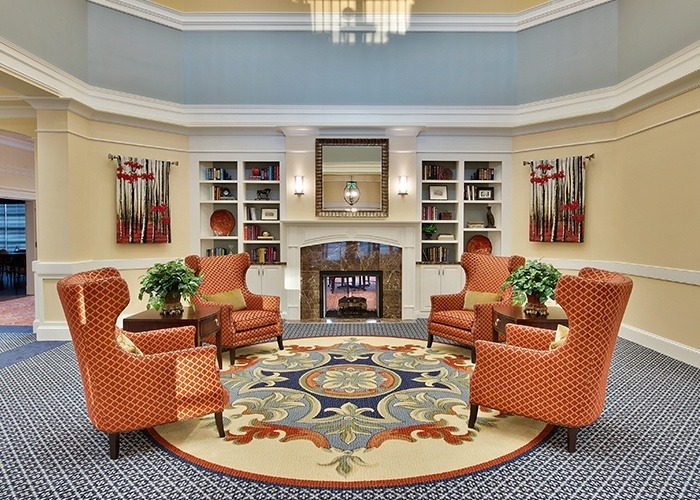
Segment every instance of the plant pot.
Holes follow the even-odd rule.
[[[161,315],[170,316],[181,315],[184,311],[181,301],[181,296],[179,293],[175,296],[169,295],[165,297],[165,303],[160,312]]]
[[[540,298],[534,295],[526,295],[527,301],[524,306],[523,311],[526,315],[533,316],[548,316],[548,310],[546,304],[541,301]]]
[[[425,233],[424,231],[423,235],[423,239],[426,240],[431,240],[432,238],[433,233]]]

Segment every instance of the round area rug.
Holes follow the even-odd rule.
[[[411,484],[464,475],[503,463],[531,449],[550,434],[552,427],[540,422],[487,409],[480,409],[476,429],[468,429],[469,403],[469,380],[474,367],[468,349],[436,343],[429,349],[414,340],[382,337],[322,337],[287,341],[282,352],[272,343],[238,349],[235,364],[222,369],[221,380],[231,393],[230,405],[224,412],[226,438],[218,438],[213,416],[159,426],[149,431],[156,441],[172,452],[199,465],[233,476],[278,484],[315,487],[351,488]]]

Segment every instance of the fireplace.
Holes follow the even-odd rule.
[[[417,252],[420,248],[419,223],[400,221],[374,220],[348,221],[312,220],[289,220],[283,222],[287,245],[286,264],[287,320],[316,321],[321,319],[319,286],[321,279],[320,271],[361,272],[382,271],[382,297],[381,320],[413,320],[416,316],[415,306],[417,297],[416,276],[416,261],[421,260]]]
[[[382,271],[321,271],[319,285],[320,318],[381,318],[383,310],[382,303],[383,275]]]
[[[308,246],[301,249],[300,269],[301,287],[301,320],[311,320],[329,318],[374,318],[401,319],[402,267],[402,249],[395,246],[364,241],[341,241]]]

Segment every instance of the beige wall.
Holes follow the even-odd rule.
[[[513,199],[511,216],[513,220],[512,248],[514,253],[533,258],[596,260],[695,271],[700,270],[700,209],[696,202],[700,179],[698,135],[700,128],[700,88],[612,123],[516,137],[514,141]],[[528,223],[529,169],[521,164],[526,161],[596,153],[586,170],[586,222],[584,243],[536,243],[528,241]],[[695,333],[698,329],[689,311],[700,303],[700,287],[655,279],[635,277],[635,288],[624,320],[626,324],[699,349],[700,340]]]
[[[38,238],[40,242],[38,260],[45,265],[75,264],[86,261],[107,262],[171,259],[186,256],[191,250],[190,191],[188,165],[188,136],[92,121],[67,111],[39,110],[37,114],[38,129],[37,152],[37,215]],[[172,167],[170,181],[170,197],[173,235],[171,244],[117,244],[115,235],[116,219],[116,161],[107,159],[110,153],[146,158],[178,161],[180,165]],[[64,321],[55,290],[55,282],[48,280],[43,283],[44,305],[43,317],[45,321]],[[145,266],[123,272],[132,293],[132,300],[126,312],[136,312],[144,308],[136,298],[139,276],[143,274]]]

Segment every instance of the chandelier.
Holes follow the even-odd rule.
[[[386,44],[390,34],[405,34],[410,22],[411,9],[415,0],[293,0],[298,3],[309,4],[311,12],[312,28],[313,33],[329,33],[333,43],[342,44],[353,44],[359,41],[366,44]]]

